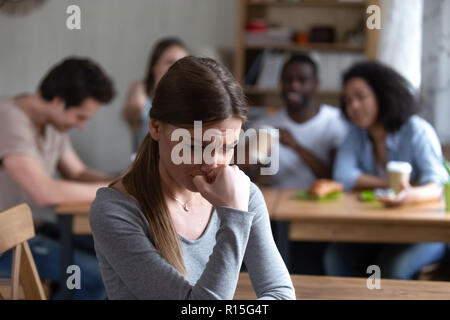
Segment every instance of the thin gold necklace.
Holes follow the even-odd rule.
[[[191,211],[191,209],[188,205],[188,203],[192,201],[192,199],[188,200],[187,202],[183,203],[184,202],[178,199],[174,196],[169,196],[178,202],[184,210],[184,211],[189,212]]]

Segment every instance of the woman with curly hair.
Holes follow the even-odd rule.
[[[376,62],[363,62],[353,66],[343,76],[344,92],[342,102],[342,110],[352,125],[346,139],[340,147],[335,161],[333,178],[337,181],[343,183],[347,191],[382,188],[389,188],[385,167],[389,161],[397,161],[408,162],[412,167],[411,182],[402,186],[402,190],[393,198],[380,198],[388,206],[398,206],[439,199],[442,192],[442,183],[449,179],[442,162],[442,150],[437,136],[431,125],[417,115],[418,103],[409,82],[391,68]],[[395,244],[341,244],[330,244],[325,255],[325,267],[327,274],[343,276],[365,276],[367,266],[374,264],[380,266],[382,278],[412,279],[424,266],[437,262],[445,255],[445,245],[441,243]]]

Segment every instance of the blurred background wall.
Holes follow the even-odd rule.
[[[423,49],[422,70],[423,74],[422,89],[422,105],[426,119],[434,125],[442,144],[447,145],[444,150],[448,159],[450,159],[450,128],[449,124],[450,116],[450,21],[449,17],[450,11],[450,0],[438,0],[434,1],[424,1],[423,32],[424,32],[423,43]]]
[[[120,171],[129,164],[131,149],[131,137],[129,131],[119,115],[130,83],[143,77],[151,47],[159,38],[167,36],[178,36],[186,42],[194,54],[212,56],[224,53],[220,58],[230,67],[229,57],[232,53],[234,38],[235,1],[213,0],[94,0],[48,0],[43,6],[25,16],[10,16],[0,13],[0,95],[35,91],[41,78],[50,67],[68,55],[87,56],[99,62],[115,81],[118,94],[115,100],[88,123],[85,130],[72,130],[70,134],[75,148],[88,165],[111,172]],[[67,7],[72,4],[80,5],[81,11],[81,30],[67,30],[66,21],[69,16],[66,12]]]
[[[41,78],[53,65],[69,55],[87,56],[99,62],[115,81],[118,95],[115,100],[88,123],[85,130],[74,130],[70,132],[74,146],[88,165],[110,172],[119,172],[129,164],[132,147],[130,133],[121,117],[121,111],[128,88],[132,82],[143,78],[151,48],[158,39],[168,36],[178,36],[186,42],[193,54],[212,57],[220,60],[233,71],[233,58],[240,55],[243,62],[245,48],[236,48],[236,35],[239,18],[237,1],[232,0],[22,0],[29,2],[45,2],[42,6],[27,15],[10,16],[0,12],[0,95],[35,91]],[[447,124],[449,112],[449,48],[450,23],[448,18],[450,0],[369,0],[368,3],[378,3],[383,7],[382,28],[379,33],[378,49],[374,58],[389,64],[407,77],[422,93],[422,115],[435,126],[443,145],[450,144],[450,128]],[[294,26],[298,29],[308,22],[328,22],[334,19],[345,26],[355,19],[350,19],[352,13],[357,19],[361,9],[357,5],[341,6],[341,10],[320,6],[316,8],[281,6],[267,10],[266,18],[271,22]],[[341,72],[357,60],[363,58],[363,52],[339,50],[317,51],[311,50],[311,55],[319,62],[320,69],[321,89],[325,91],[334,99],[339,96]],[[67,7],[73,3],[81,7],[81,30],[67,30]],[[277,90],[262,90],[268,101],[275,95],[280,98]],[[264,8],[256,6],[252,12],[256,17],[264,16]],[[252,99],[262,95],[257,89]],[[244,17],[242,29],[247,22]]]

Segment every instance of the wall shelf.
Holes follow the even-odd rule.
[[[378,37],[378,31],[365,29],[366,7],[371,4],[379,4],[377,0],[369,0],[356,2],[352,1],[324,0],[305,0],[298,2],[290,2],[282,0],[268,1],[235,0],[237,11],[234,62],[234,74],[237,80],[243,85],[245,94],[249,97],[250,105],[267,106],[279,106],[281,102],[278,89],[260,89],[253,85],[260,74],[255,78],[255,72],[249,77],[249,82],[245,82],[246,76],[261,52],[265,51],[278,52],[286,56],[296,52],[317,52],[321,54],[359,54],[368,58],[376,56]],[[277,42],[270,38],[260,37],[248,37],[246,26],[249,21],[262,19],[267,22],[268,26],[275,26],[289,28],[294,34],[299,32],[304,33],[314,26],[329,25],[335,27],[336,35],[334,43],[318,43],[312,42],[298,43],[294,41],[294,36],[291,43]],[[320,102],[338,105],[340,96],[339,92],[331,91],[321,91],[316,95]],[[351,42],[347,35],[354,30],[362,32],[362,40],[359,38],[361,44]]]
[[[271,1],[249,2],[247,6],[258,7],[264,6],[293,7],[321,7],[344,8],[346,9],[351,8],[365,8],[366,4],[365,1],[359,2],[342,1],[324,0],[307,0],[303,1],[296,2],[284,1]]]
[[[264,89],[258,88],[254,86],[244,86],[244,90],[247,95],[270,95],[279,96],[280,94],[280,90],[279,88],[273,89]],[[324,96],[338,98],[340,97],[340,91],[324,90],[322,91],[317,92],[317,95],[319,96],[326,97]]]
[[[250,50],[261,50],[268,49],[272,50],[297,51],[318,51],[341,52],[359,52],[363,53],[365,49],[363,46],[353,45],[348,44],[344,43],[310,43],[306,44],[285,44],[279,45],[275,44],[273,45],[269,44],[265,45],[255,44],[244,44],[245,49]]]

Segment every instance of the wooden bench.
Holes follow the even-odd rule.
[[[397,280],[381,279],[381,289],[375,289],[371,290],[367,288],[367,278],[361,278],[329,277],[323,276],[314,276],[290,275],[296,292],[296,296],[298,300],[450,300],[450,282],[425,281],[409,280]],[[248,273],[241,273],[240,276],[234,299],[239,300],[249,300],[256,299],[256,295],[253,289]]]

